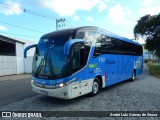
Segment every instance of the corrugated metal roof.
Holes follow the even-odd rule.
[[[2,35],[0,35],[0,40],[2,40],[8,42],[14,43],[19,42],[17,43],[25,44],[25,42],[22,42],[12,38]]]

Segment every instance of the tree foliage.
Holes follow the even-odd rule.
[[[160,13],[157,15],[146,15],[140,18],[140,21],[139,19],[135,27],[134,28],[134,35],[135,39],[139,39],[137,38],[141,37],[146,39],[146,44],[145,48],[151,51],[155,50],[158,54],[159,53],[158,55],[160,55],[160,52],[159,54],[160,50]]]

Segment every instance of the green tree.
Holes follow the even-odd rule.
[[[149,50],[150,51],[156,51],[157,56],[160,56],[160,13],[157,15],[146,15],[140,18],[134,28],[134,35],[135,39],[138,39],[140,37],[144,38],[146,40],[146,44],[145,48]]]

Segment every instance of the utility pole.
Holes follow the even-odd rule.
[[[63,18],[59,19],[56,19],[56,30],[62,29],[65,28],[65,19],[61,19]]]

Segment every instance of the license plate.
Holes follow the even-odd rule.
[[[45,95],[49,94],[48,93],[47,91],[43,90],[40,91],[40,92]]]

